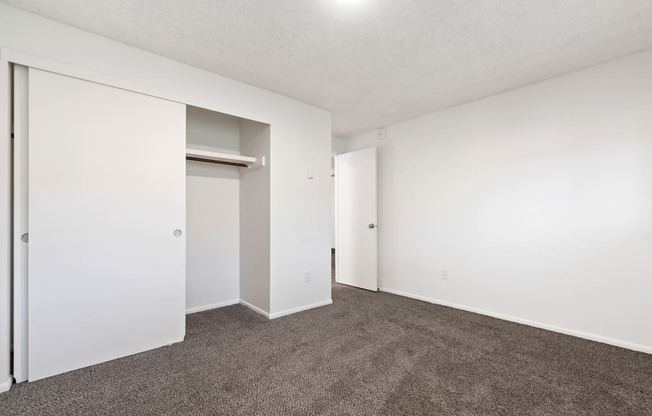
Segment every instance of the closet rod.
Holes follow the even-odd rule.
[[[201,162],[219,164],[231,166],[242,167],[249,167],[249,165],[242,163],[233,162],[216,160],[210,159],[199,158],[197,157],[186,156],[186,160]]]

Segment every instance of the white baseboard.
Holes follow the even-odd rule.
[[[190,308],[186,310],[186,315],[191,314],[209,310],[233,305],[240,303],[240,299],[233,299],[235,300],[231,300],[203,306],[198,307]]]
[[[290,309],[283,311],[270,314],[270,319],[274,319],[292,314],[303,311],[315,308],[332,304],[332,299],[328,300],[295,308]]]
[[[260,314],[270,319],[270,314],[267,312],[245,301],[241,299],[240,299],[239,303],[247,307],[255,312]]]
[[[603,336],[561,327],[499,313],[497,313],[481,309],[453,303],[423,296],[408,293],[388,288],[379,289],[384,292],[436,304],[466,311],[488,316],[503,320],[509,321],[551,331],[611,345],[644,353],[652,354],[652,346],[648,346],[615,339]]]
[[[11,387],[13,383],[13,379],[14,378],[10,377],[8,379],[1,383],[0,384],[0,393],[2,393],[10,390]]]
[[[206,306],[197,308],[188,309],[185,314],[189,314],[203,311],[235,304],[240,304],[264,316],[269,319],[275,319],[280,317],[315,308],[332,304],[332,300],[331,299],[324,301],[295,308],[289,309],[284,311],[272,313],[267,312],[256,306],[241,299]]]

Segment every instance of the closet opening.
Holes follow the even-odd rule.
[[[269,210],[270,180],[269,169],[270,125],[193,106],[186,106],[186,314],[239,303],[267,312],[269,311]]]

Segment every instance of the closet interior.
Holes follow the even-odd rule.
[[[192,106],[186,106],[186,313],[192,313],[240,302],[254,309],[265,312],[269,311],[270,277],[270,175],[269,171],[270,125]]]

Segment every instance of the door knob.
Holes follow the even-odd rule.
[[[175,237],[180,237],[182,235],[182,231],[179,229],[174,230],[174,233],[173,233]]]
[[[376,228],[376,225],[373,223],[372,223],[368,225],[368,228],[372,229]]]

